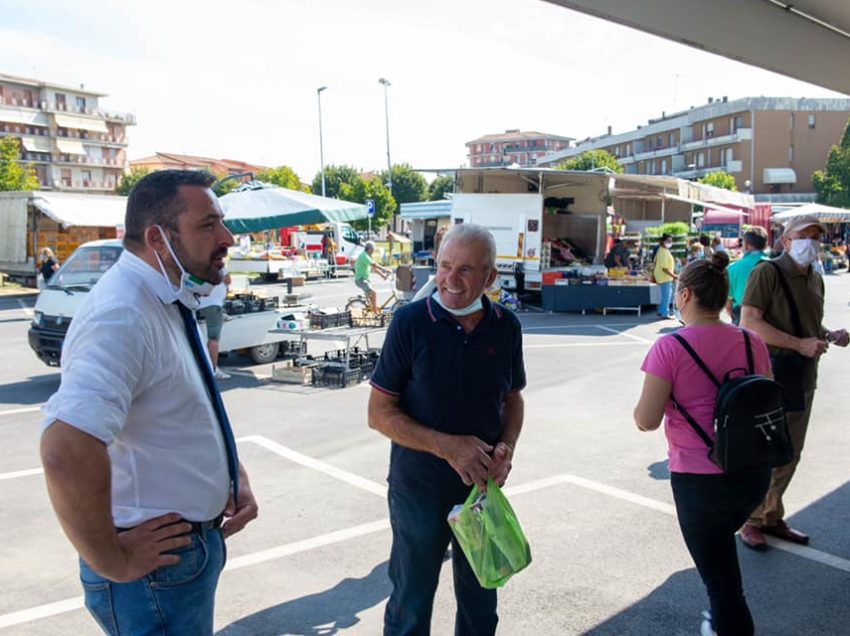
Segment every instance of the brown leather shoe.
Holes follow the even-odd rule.
[[[762,528],[750,523],[745,523],[740,530],[740,537],[743,544],[749,548],[758,551],[766,551],[768,547],[766,540],[762,532]]]
[[[810,539],[808,535],[800,531],[794,529],[789,526],[782,520],[775,524],[769,525],[765,525],[760,529],[763,533],[794,543],[802,545],[807,545]]]

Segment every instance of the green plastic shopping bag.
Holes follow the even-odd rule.
[[[465,503],[455,506],[449,515],[448,522],[482,588],[492,589],[502,587],[509,578],[529,565],[531,561],[530,547],[513,510],[499,487],[490,478],[485,492],[480,492],[477,486],[473,487]]]

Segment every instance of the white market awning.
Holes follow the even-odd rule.
[[[108,133],[108,128],[104,120],[67,115],[55,114],[55,120],[57,125],[63,128],[67,128],[84,130],[104,133]]]
[[[11,108],[7,108],[0,106],[0,122],[29,125],[43,126],[46,127],[49,125],[46,113],[32,110],[26,110]]]
[[[59,152],[71,155],[78,155],[85,156],[87,154],[81,142],[73,140],[56,139],[58,140],[56,141]]]
[[[748,217],[747,213],[737,209],[731,208],[714,203],[677,195],[664,193],[664,198],[696,205],[702,206],[709,209],[721,211],[739,216]]]
[[[98,195],[86,194],[35,192],[31,203],[43,213],[64,227],[78,226],[89,227],[118,227],[124,224],[127,197],[112,195]]]
[[[22,137],[22,144],[25,150],[32,152],[51,153],[51,146],[49,138],[37,137]]]
[[[850,222],[850,209],[840,208],[814,203],[810,203],[793,209],[784,211],[773,215],[771,220],[776,220],[784,222],[794,218],[805,216],[813,216],[823,223],[835,223]]]
[[[790,168],[765,168],[763,172],[763,183],[767,185],[782,184],[793,184],[797,182],[796,172]]]

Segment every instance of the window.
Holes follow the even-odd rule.
[[[705,165],[705,157],[704,153],[699,153],[697,156],[697,167],[702,169]]]
[[[86,106],[86,101],[84,97],[80,97],[78,95],[75,99],[76,107],[78,112],[85,112]]]
[[[743,116],[736,116],[734,117],[730,117],[730,133],[735,134],[739,129],[743,127]]]
[[[666,159],[662,159],[661,164],[661,174],[666,176],[667,172],[667,164]]]
[[[668,138],[668,145],[669,147],[673,147],[675,143],[674,137],[674,133],[669,133]]]
[[[658,148],[662,148],[663,146],[663,137],[659,135],[657,138],[656,143],[656,144]]]
[[[733,160],[733,149],[728,147],[725,151],[725,165],[726,165],[730,164]]]
[[[788,161],[790,162],[794,161],[794,147],[793,145],[789,145],[788,154]]]
[[[631,151],[631,145],[630,143],[626,145],[626,150],[625,154],[626,156],[630,156],[632,154]]]
[[[714,122],[710,122],[706,124],[706,137],[713,137],[714,135]]]
[[[92,174],[90,170],[83,170],[82,172],[82,176],[83,186],[87,186],[91,185],[92,178]]]
[[[795,115],[793,112],[789,114],[789,129],[793,130],[795,126]]]
[[[808,115],[808,128],[811,129],[815,129],[816,125],[816,118],[815,114],[812,114]]]
[[[66,96],[60,93],[56,93],[55,96],[56,108],[59,110],[66,110]]]

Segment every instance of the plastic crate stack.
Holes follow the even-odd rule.
[[[316,312],[310,314],[310,326],[314,329],[322,329],[345,326],[350,326],[351,322],[351,312],[345,311],[346,312],[328,313]]]
[[[348,353],[348,366],[346,366],[346,350],[338,350],[331,352],[326,352],[313,371],[312,381],[314,386],[318,386],[330,388],[347,388],[369,379],[379,356],[379,351],[374,349],[365,350],[355,347]]]

